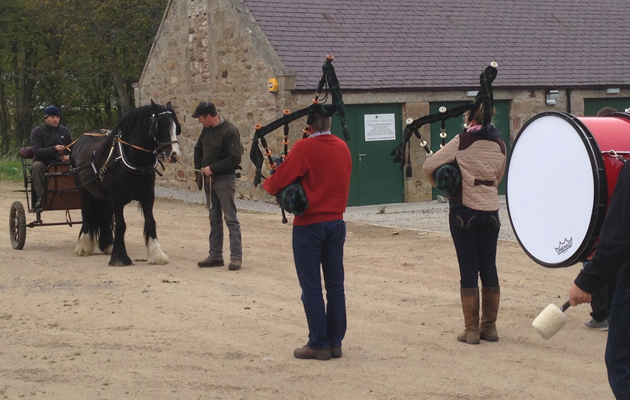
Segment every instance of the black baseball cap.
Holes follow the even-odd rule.
[[[193,118],[197,118],[202,115],[209,115],[214,116],[218,113],[217,112],[215,105],[211,102],[203,102],[199,103],[193,115],[192,116]]]

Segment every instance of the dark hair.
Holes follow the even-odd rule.
[[[609,115],[618,112],[615,108],[609,107],[604,107],[597,112],[596,116],[599,117]]]
[[[313,120],[311,124],[311,129],[312,127],[314,131],[323,131],[330,130],[331,123],[331,119],[330,117],[326,117],[320,114],[315,113],[313,117]]]
[[[217,116],[217,111],[215,105],[211,102],[203,102],[199,103],[193,115],[192,116],[193,118],[197,118],[200,116],[205,115],[209,115],[213,117]]]

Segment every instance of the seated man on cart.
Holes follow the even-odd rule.
[[[33,129],[31,133],[31,144],[34,156],[31,168],[31,179],[32,189],[35,195],[35,200],[34,209],[42,209],[44,198],[46,191],[46,183],[45,174],[49,165],[55,162],[68,162],[69,158],[69,152],[66,146],[72,143],[72,139],[71,132],[64,126],[59,124],[60,110],[54,106],[48,106],[44,112],[44,121],[45,123]]]

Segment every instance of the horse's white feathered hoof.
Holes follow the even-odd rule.
[[[148,257],[148,262],[151,264],[156,264],[160,265],[169,263],[169,259],[167,255],[163,252],[159,243],[157,239],[149,238],[147,245]]]
[[[94,248],[94,242],[87,233],[81,233],[78,239],[77,244],[75,248],[75,254],[79,256],[84,257],[90,256],[93,252]]]
[[[103,253],[109,255],[111,255],[113,250],[113,245],[114,244],[110,245],[103,250]]]

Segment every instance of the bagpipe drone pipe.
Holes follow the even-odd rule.
[[[312,122],[315,114],[319,114],[325,117],[332,117],[336,112],[339,116],[344,140],[349,141],[350,137],[346,122],[346,113],[340,86],[332,62],[334,58],[332,55],[327,55],[326,60],[322,67],[322,76],[318,84],[314,98],[310,106],[293,112],[287,109],[283,110],[283,116],[265,126],[261,124],[256,124],[250,152],[250,158],[256,169],[254,180],[254,187],[258,186],[264,177],[261,172],[266,157],[269,163],[270,173],[274,173],[276,169],[289,154],[289,124],[302,117],[308,116],[306,123],[307,127],[303,129],[303,138],[307,138],[311,134],[309,126]],[[283,223],[287,222],[285,210],[295,215],[299,215],[305,212],[309,205],[300,182],[295,182],[279,192],[276,196],[282,210]],[[283,151],[280,156],[273,156],[266,140],[265,136],[281,127],[284,127]],[[328,93],[330,93],[332,104],[324,104],[328,99]],[[324,97],[320,96],[324,90],[326,90]],[[260,148],[261,144],[264,150],[264,155]]]
[[[446,134],[445,129],[446,120],[460,116],[469,111],[468,121],[464,126],[464,130],[469,127],[477,110],[483,105],[482,124],[483,129],[491,123],[494,104],[492,83],[496,77],[498,64],[493,61],[480,75],[480,88],[472,103],[447,110],[445,106],[440,108],[438,113],[425,116],[415,119],[408,118],[401,142],[391,153],[394,163],[400,163],[402,169],[406,166],[406,177],[412,177],[410,142],[412,135],[416,136],[421,141],[420,145],[424,148],[426,155],[430,157],[433,153],[424,139],[423,141],[419,130],[423,125],[441,122],[441,132],[440,136],[442,140],[441,147],[445,145]],[[457,184],[457,176],[459,172],[457,166],[448,164],[436,170],[436,175],[442,175],[446,186],[440,188],[449,193],[449,185],[452,191],[452,185]]]

